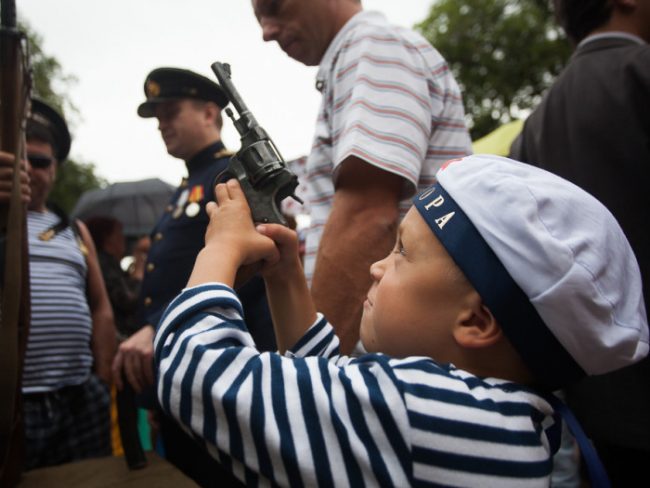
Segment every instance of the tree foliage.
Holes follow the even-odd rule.
[[[85,191],[106,186],[107,182],[104,179],[97,176],[94,171],[94,165],[90,163],[79,162],[69,159],[58,169],[55,184],[48,199],[68,214],[72,211],[78,199]]]
[[[65,73],[60,63],[56,58],[45,53],[42,47],[43,41],[41,36],[24,23],[21,23],[21,30],[27,34],[32,80],[32,96],[43,100],[57,109],[63,114],[72,133],[75,119],[79,112],[66,93],[76,81],[75,77]],[[58,171],[54,187],[50,195],[49,200],[68,213],[72,210],[81,194],[88,190],[102,187],[107,185],[107,181],[95,174],[95,167],[92,163],[76,161],[69,158]]]
[[[42,48],[43,42],[42,37],[27,25],[22,22],[21,29],[26,33],[28,45],[30,65],[32,78],[32,96],[43,100],[54,107],[64,115],[69,112],[77,112],[66,94],[59,94],[53,86],[57,85],[64,89],[68,89],[75,83],[76,79],[72,76],[65,74],[61,65],[56,58],[45,53]]]
[[[547,0],[467,0],[460,2],[453,0],[436,0],[430,10],[428,17],[416,27],[436,48],[445,57],[461,88],[472,138],[475,140],[537,105],[544,91],[549,87],[568,59],[571,48],[563,33],[556,24]]]

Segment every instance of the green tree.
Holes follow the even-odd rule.
[[[106,186],[107,184],[106,180],[97,176],[94,171],[94,164],[79,162],[68,159],[63,165],[58,172],[55,184],[49,196],[50,201],[69,214],[73,209],[78,199],[85,191]]]
[[[54,88],[55,84],[66,90],[71,88],[76,81],[75,77],[64,73],[62,66],[56,58],[45,53],[42,48],[43,40],[39,34],[32,30],[28,24],[21,23],[21,30],[26,33],[29,51],[29,57],[32,79],[32,96],[43,100],[57,109],[62,113],[66,115],[71,112],[76,114],[77,110],[72,103],[66,93],[58,93]],[[66,121],[70,118],[66,116]]]
[[[544,91],[550,86],[565,64],[571,52],[571,48],[563,33],[555,22],[548,0],[467,0],[460,2],[453,0],[436,0],[430,10],[428,17],[416,27],[445,57],[461,88],[472,139],[476,140],[502,124],[517,118],[538,104]]]
[[[42,48],[43,42],[42,37],[25,24],[21,22],[21,30],[26,33],[28,42],[30,57],[30,64],[32,75],[32,95],[45,101],[55,107],[63,114],[69,126],[73,126],[78,115],[78,111],[67,94],[67,90],[71,89],[76,81],[75,77],[65,73],[60,63],[56,58],[45,53]],[[54,187],[50,195],[50,201],[68,213],[72,211],[77,200],[82,193],[88,190],[107,186],[107,181],[95,174],[95,167],[93,163],[76,161],[69,158],[58,173]],[[54,87],[60,87],[61,93]]]

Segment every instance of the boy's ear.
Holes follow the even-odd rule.
[[[502,330],[493,314],[483,303],[479,295],[477,293],[469,305],[459,316],[453,330],[453,336],[458,345],[465,348],[480,348],[492,346],[502,338],[503,334]]]

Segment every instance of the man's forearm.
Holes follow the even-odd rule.
[[[325,227],[319,247],[312,284],[312,295],[318,311],[322,312],[334,327],[341,343],[341,352],[345,354],[350,352],[359,339],[359,324],[363,303],[371,283],[369,268],[372,263],[385,257],[394,245],[398,216],[397,208],[372,208],[361,211],[350,212],[343,205],[334,207]]]

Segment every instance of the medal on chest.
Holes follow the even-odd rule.
[[[201,208],[200,203],[204,197],[204,190],[202,185],[195,185],[191,190],[188,199],[188,203],[184,213],[191,218],[196,217],[199,213]]]
[[[184,208],[189,196],[189,189],[184,189],[175,203],[175,207],[172,213],[172,217],[175,219],[179,218],[183,214]]]

